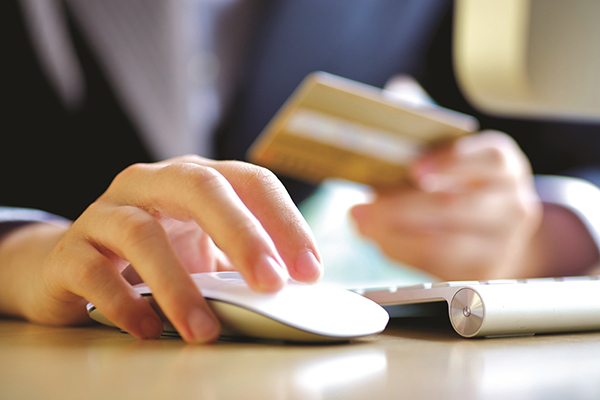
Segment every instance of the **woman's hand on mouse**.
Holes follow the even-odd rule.
[[[318,251],[310,229],[278,179],[269,171],[250,164],[233,161],[219,162],[195,156],[184,156],[152,164],[136,164],[121,172],[106,191],[69,227],[46,224],[29,224],[13,230],[0,241],[0,281],[4,281],[0,295],[0,313],[15,315],[35,322],[57,325],[89,322],[84,305],[91,301],[114,324],[140,338],[156,338],[162,331],[162,323],[154,310],[131,286],[122,273],[129,264],[152,290],[157,304],[187,342],[210,342],[218,337],[220,325],[188,273],[230,269],[238,269],[252,289],[271,293],[282,288],[288,275],[297,280],[311,283],[319,280],[322,272]]]
[[[357,206],[351,210],[360,232],[375,241],[386,254],[400,261],[419,268],[445,280],[485,279],[536,275],[540,273],[526,268],[525,261],[529,256],[531,244],[542,220],[542,205],[536,193],[528,160],[511,138],[500,132],[488,131],[459,139],[451,144],[432,151],[416,162],[410,171],[412,184],[393,190],[378,193],[373,203]]]

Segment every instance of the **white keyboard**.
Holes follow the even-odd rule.
[[[442,302],[446,302],[451,323],[456,332],[464,337],[486,337],[558,332],[600,330],[600,276],[579,276],[558,278],[542,278],[523,280],[457,281],[429,283],[412,286],[371,289],[357,292],[385,307],[394,317],[393,309],[406,305],[424,305]]]

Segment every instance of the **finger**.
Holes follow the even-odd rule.
[[[500,192],[470,192],[462,194],[440,193],[426,193],[416,190],[409,190],[392,194],[388,193],[377,197],[373,203],[353,207],[352,214],[363,234],[370,236],[381,230],[409,230],[415,232],[453,232],[468,231],[473,233],[492,234],[499,235],[509,230],[511,225],[525,217],[529,211],[527,203],[517,201],[508,194]]]
[[[60,260],[61,269],[65,284],[65,289],[84,298],[95,305],[98,310],[117,326],[139,338],[146,339],[159,337],[162,332],[162,322],[158,316],[151,307],[122,277],[113,263],[89,243],[81,241],[71,244],[68,256]]]
[[[368,232],[368,236],[373,239],[384,254],[402,263],[418,268],[442,280],[460,280],[490,277],[495,269],[495,260],[504,260],[504,255],[499,250],[502,243],[489,235],[460,231],[453,232],[404,229],[387,224]]]
[[[83,232],[88,232],[88,238],[99,247],[105,247],[122,258],[128,260],[146,284],[152,289],[153,297],[169,320],[187,342],[208,342],[216,339],[220,329],[219,323],[171,246],[166,233],[161,225],[155,218],[144,211],[132,206],[112,206],[100,201],[93,204],[88,210],[76,223],[83,226]]]
[[[277,250],[294,279],[307,282],[316,282],[321,278],[323,270],[318,249],[311,230],[303,217],[291,199],[285,188],[272,172],[264,168],[247,163],[235,161],[215,161],[195,156],[184,156],[174,160],[192,163],[213,168],[224,176],[247,207],[260,222],[275,244]]]
[[[183,221],[193,220],[210,236],[218,247],[222,249],[252,287],[264,291],[277,291],[284,285],[286,273],[279,255],[271,239],[260,223],[244,204],[224,177],[213,168],[192,163],[178,162],[167,164],[136,165],[127,169],[116,178],[106,194],[105,198],[118,204],[130,204],[145,210],[158,217],[164,215]]]
[[[233,161],[223,162],[207,161],[209,165],[216,169],[225,176],[241,199],[258,219],[273,240],[292,277],[297,280],[308,282],[316,282],[321,278],[323,270],[316,242],[310,228],[294,203],[283,185],[272,172],[264,168],[246,163]]]
[[[420,188],[429,192],[438,191],[460,191],[464,189],[490,186],[501,187],[511,187],[516,185],[523,179],[527,179],[531,173],[528,162],[513,139],[500,132],[488,131],[463,138],[448,145],[434,150],[416,162],[411,169],[411,176]]]
[[[235,271],[235,267],[234,266],[228,258],[225,253],[224,253],[218,248],[216,246],[213,250],[214,257],[216,262],[216,271]]]
[[[193,221],[183,222],[169,218],[161,223],[167,233],[169,240],[180,260],[188,272],[192,273],[205,272],[212,272],[216,270],[217,261],[215,257],[215,249],[216,247],[210,237]]]
[[[448,234],[417,232],[406,232],[394,231],[381,234],[377,239],[377,243],[383,253],[390,257],[406,264],[420,269],[442,280],[457,280],[484,279],[494,277],[495,269],[494,260],[503,259],[502,248],[496,246],[497,242],[484,235],[477,235],[458,233]]]

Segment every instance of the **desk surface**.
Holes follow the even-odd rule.
[[[102,327],[51,328],[10,320],[0,320],[0,399],[152,399],[156,398],[183,399],[397,399],[594,399],[600,398],[600,333],[586,333],[488,339],[462,339],[455,334],[446,321],[421,320],[394,320],[383,334],[338,345],[291,345],[256,343],[223,342],[202,346],[187,345],[177,337],[143,342],[113,329]]]

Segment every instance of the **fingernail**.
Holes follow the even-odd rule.
[[[255,267],[255,280],[260,287],[261,290],[268,291],[273,291],[278,290],[282,287],[289,277],[286,270],[280,264],[276,262],[274,258],[268,255],[264,255]]]
[[[188,316],[188,326],[191,333],[193,341],[202,343],[216,339],[219,333],[219,327],[218,323],[213,316],[208,314],[205,310],[198,308],[191,310]]]
[[[318,261],[315,255],[311,250],[307,250],[298,257],[295,264],[295,270],[298,276],[302,281],[309,282],[317,282],[321,277],[323,273],[323,268],[322,264]]]
[[[163,331],[163,323],[159,319],[149,316],[145,316],[141,321],[139,326],[142,333],[144,339],[155,339],[160,337]]]

